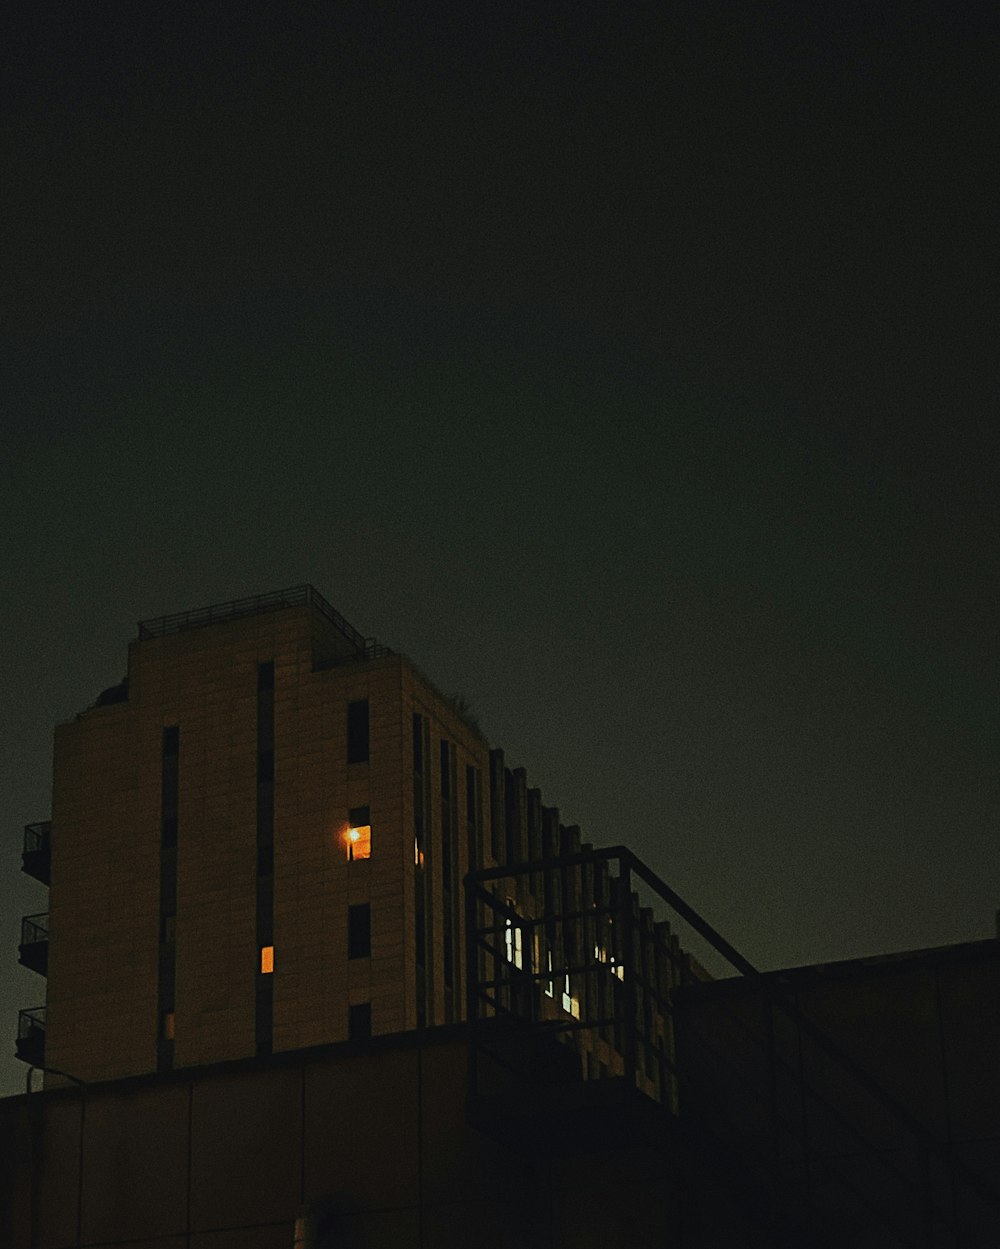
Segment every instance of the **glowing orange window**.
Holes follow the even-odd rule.
[[[348,813],[345,842],[348,861],[367,859],[371,858],[371,818],[369,805],[364,805],[351,808]]]
[[[260,970],[262,974],[272,974],[274,969],[274,947],[270,945],[261,948],[260,955]]]
[[[371,827],[369,823],[349,828],[347,834],[347,848],[349,861],[371,858]]]

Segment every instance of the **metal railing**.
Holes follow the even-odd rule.
[[[29,1042],[38,1038],[44,1039],[46,1024],[46,1006],[19,1010],[17,1038],[19,1042]]]
[[[22,946],[46,942],[48,938],[48,912],[22,917],[20,942]]]
[[[716,931],[623,846],[604,850],[587,849],[561,856],[477,871],[466,878],[468,995],[467,1016],[470,1021],[505,1020],[529,1025],[570,1045],[585,1079],[617,1078],[674,1111],[677,1103],[677,1076],[673,1040],[671,998],[674,988],[706,977],[680,943],[669,921],[654,918],[651,908],[639,906],[632,887],[642,879],[672,911],[742,973],[755,971]],[[469,1069],[475,1074],[475,1052]]]
[[[320,611],[351,643],[361,656],[376,657],[375,651],[390,653],[372,638],[367,638],[352,625],[309,583],[277,591],[228,601],[206,607],[145,620],[138,623],[138,636],[141,641],[234,619],[297,606],[310,605]]]
[[[51,821],[42,821],[25,825],[24,829],[23,852],[27,854],[41,852],[46,852],[50,849],[51,827]]]
[[[805,1108],[810,1107],[842,1135],[849,1156],[824,1160],[830,1181],[857,1210],[865,1209],[872,1226],[884,1223],[888,1245],[921,1245],[903,1211],[924,1211],[929,1194],[922,1177],[932,1162],[945,1167],[975,1199],[1000,1212],[1000,1195],[966,1164],[800,1009],[792,993],[759,972],[650,869],[623,846],[480,870],[466,876],[467,1017],[470,1021],[469,1106],[505,1114],[498,1068],[530,1078],[540,1036],[555,1037],[575,1057],[570,1079],[578,1084],[615,1078],[623,1095],[646,1094],[691,1131],[684,1114],[685,1054],[679,1063],[674,1042],[674,993],[682,986],[709,979],[681,948],[671,925],[681,920],[720,959],[749,982],[775,1016],[785,1019],[852,1091],[853,1116],[798,1069],[779,1061],[771,1039],[765,1068],[793,1094],[800,1109],[798,1121],[789,1121],[770,1105],[773,1089],[753,1085],[763,1067],[755,1058],[769,1043],[749,1026],[737,1003],[713,996],[728,1031],[738,1038],[751,1061],[729,1082],[733,1057],[712,1030],[698,1032],[705,1078],[719,1089],[721,1117],[749,1098],[761,1104],[755,1116],[774,1114],[773,1131],[794,1139],[806,1164],[811,1155]],[[734,1173],[748,1168],[733,1148],[737,1138],[729,1128],[718,1138],[710,1126],[699,1123],[696,1131],[709,1133],[708,1153],[729,1158]],[[900,1195],[884,1211],[851,1169],[861,1156],[884,1191]],[[821,1214],[811,1210],[807,1178],[804,1202],[793,1218],[806,1218],[812,1244],[830,1244]],[[886,1156],[872,1124],[892,1122],[903,1152]],[[785,1234],[789,1237],[787,1196],[778,1187],[773,1196]],[[633,889],[641,883],[654,897],[654,907],[640,907]],[[950,1229],[951,1211],[936,1209],[937,1226]],[[800,1223],[786,1243],[802,1244]],[[654,918],[655,910],[669,914],[669,922]]]

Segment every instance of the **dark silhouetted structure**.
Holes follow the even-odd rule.
[[[655,1246],[993,1246],[998,1242],[1000,953],[997,941],[762,976],[625,847],[594,849],[487,743],[461,703],[443,696],[409,661],[361,635],[310,586],[141,623],[124,680],[56,733],[52,821],[27,826],[22,868],[50,889],[49,912],[24,918],[19,961],[47,978],[47,1004],[20,1013],[17,1055],[44,1073],[44,1089],[0,1103],[0,1243],[33,1248],[254,1249]],[[713,980],[686,947],[696,940],[710,965],[735,972]]]

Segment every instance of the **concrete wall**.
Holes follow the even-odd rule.
[[[466,1046],[452,1029],[431,1034],[385,1039],[360,1050],[347,1045],[269,1060],[96,1086],[85,1091],[61,1089],[0,1101],[0,1137],[5,1155],[0,1173],[0,1243],[35,1249],[69,1249],[81,1240],[92,1249],[180,1249],[291,1249],[296,1211],[309,1204],[329,1233],[325,1244],[370,1249],[571,1249],[631,1249],[643,1245],[671,1249],[672,1196],[664,1157],[643,1149],[567,1157],[538,1157],[536,1139],[507,1146],[466,1125]]]
[[[1000,1241],[1000,943],[990,942],[768,975],[757,981],[725,981],[680,990],[675,1001],[682,1116],[705,1129],[746,1179],[768,1191],[793,1226],[821,1231],[823,1244],[838,1247],[913,1245],[995,1247]]]
[[[336,666],[316,668],[338,651],[336,629],[314,609],[305,606],[252,615],[136,642],[130,647],[128,700],[90,709],[56,731],[46,1063],[90,1082],[155,1071],[160,1019],[157,993],[163,728],[176,725],[180,734],[174,1065],[197,1065],[255,1054],[255,983],[260,963],[256,929],[257,665],[274,662],[274,976],[273,1047],[277,1051],[347,1039],[349,1006],[371,1002],[374,1034],[416,1027],[412,717],[418,711],[429,725],[428,871],[434,991],[428,1022],[443,1022],[440,741],[455,747],[457,789],[453,902],[458,921],[453,1019],[464,1013],[461,879],[469,865],[464,786],[467,764],[488,775],[488,745],[403,657],[389,655],[366,661],[336,656]],[[346,763],[346,705],[364,697],[370,701],[370,760]],[[360,901],[372,907],[372,957],[347,959],[347,908]],[[371,859],[349,863],[345,838],[349,809],[370,806],[373,838]]]

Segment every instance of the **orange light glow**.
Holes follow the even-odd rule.
[[[371,858],[371,825],[362,825],[347,829],[347,856],[349,861]]]
[[[262,974],[272,974],[274,969],[274,946],[266,946],[261,948],[260,959],[260,970]]]

